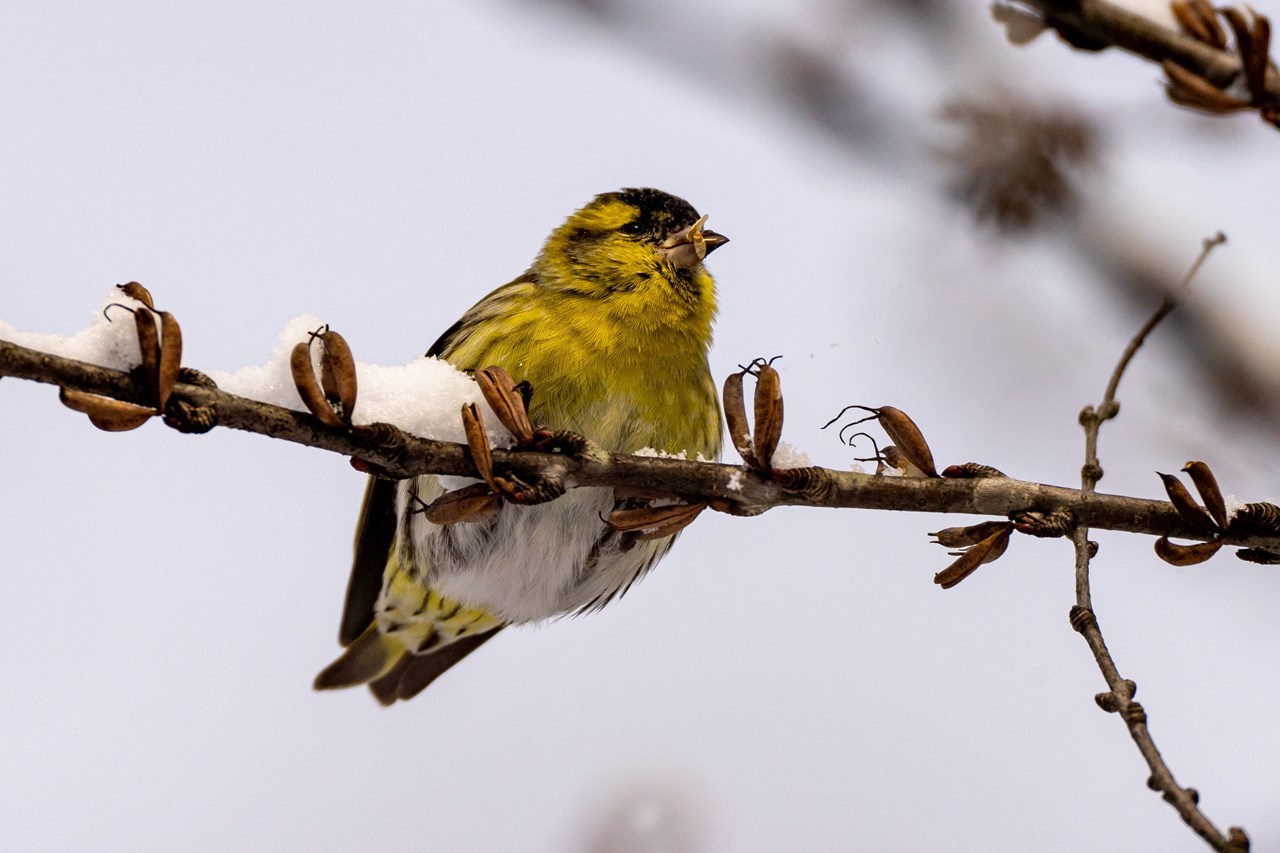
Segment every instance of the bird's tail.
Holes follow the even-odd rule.
[[[380,703],[386,705],[414,697],[447,670],[498,632],[501,625],[483,633],[460,636],[419,653],[412,653],[397,636],[382,633],[376,624],[370,624],[359,637],[346,648],[341,656],[317,675],[313,686],[318,690],[334,689],[366,684]]]

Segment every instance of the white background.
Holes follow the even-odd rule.
[[[754,356],[781,354],[789,439],[822,464],[845,467],[856,454],[816,428],[846,403],[897,404],[921,423],[941,464],[979,459],[1022,478],[1073,486],[1083,457],[1077,411],[1100,397],[1114,360],[1155,301],[1118,295],[1080,248],[1107,243],[1151,258],[1173,284],[1214,229],[1230,234],[1182,312],[1225,331],[1259,365],[1276,364],[1277,135],[1251,117],[1212,122],[1163,104],[1154,67],[1119,54],[1075,55],[1049,37],[1015,50],[977,5],[959,4],[932,30],[894,4],[802,3],[786,15],[723,2],[628,4],[612,16],[549,3],[45,4],[0,12],[0,316],[23,330],[69,333],[83,326],[110,285],[137,278],[184,324],[187,365],[225,369],[262,362],[290,317],[313,311],[342,331],[362,361],[404,364],[481,295],[522,271],[549,230],[598,191],[651,184],[687,198],[733,241],[712,258],[723,304],[711,363],[718,377]],[[123,436],[96,432],[43,385],[0,380],[0,847],[13,850],[940,851],[1202,850],[1201,844],[1144,784],[1146,769],[1121,722],[1092,703],[1103,682],[1066,616],[1074,596],[1067,544],[1018,538],[1005,558],[947,593],[930,580],[950,559],[924,533],[966,520],[890,513],[780,509],[753,520],[703,516],[654,575],[598,616],[505,633],[414,701],[384,711],[363,691],[315,695],[309,681],[332,657],[362,479],[341,457],[229,431],[188,438],[154,423]],[[1148,540],[1100,533],[1094,604],[1123,673],[1136,680],[1160,748],[1218,825],[1244,824],[1259,851],[1280,847],[1278,571],[1221,556],[1205,566],[1178,570],[1156,561]],[[1100,123],[1103,165],[1088,180],[1082,230],[1010,238],[980,227],[942,192],[944,173],[928,150],[947,96],[990,96],[1002,86],[1048,109],[1065,99]],[[1143,350],[1121,388],[1122,416],[1103,431],[1104,491],[1158,497],[1157,471],[1204,458],[1243,500],[1277,497],[1275,417],[1238,408],[1171,323]],[[865,125],[850,138],[826,133],[770,86],[774,42],[804,44],[837,61],[865,98]]]

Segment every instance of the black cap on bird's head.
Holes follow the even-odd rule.
[[[709,252],[730,241],[726,236],[703,228],[707,215],[700,216],[694,207],[683,199],[653,188],[626,188],[617,192],[603,194],[597,197],[597,202],[620,201],[635,208],[638,212],[635,218],[621,227],[623,233],[652,236],[659,244],[659,251],[675,266],[685,269],[697,266]]]

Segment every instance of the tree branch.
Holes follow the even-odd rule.
[[[1007,4],[996,3],[998,9],[1028,9],[1067,42],[1078,49],[1095,51],[1110,47],[1116,47],[1157,63],[1171,63],[1202,78],[1208,86],[1223,90],[1244,77],[1245,59],[1238,53],[1242,50],[1259,50],[1258,59],[1267,67],[1257,66],[1257,78],[1250,82],[1250,98],[1227,110],[1217,110],[1198,103],[1197,108],[1220,112],[1252,107],[1273,123],[1280,103],[1280,72],[1265,58],[1266,45],[1236,45],[1234,53],[1137,14],[1107,0],[1014,0]]]
[[[816,467],[775,471],[773,479],[743,466],[602,453],[580,456],[494,449],[493,460],[524,480],[556,479],[568,487],[595,486],[623,487],[634,493],[675,495],[710,500],[736,514],[752,515],[783,505],[973,514],[1004,517],[1016,512],[1068,510],[1086,526],[1157,536],[1165,534],[1188,539],[1206,538],[1186,523],[1168,502],[1087,492],[1007,478],[967,480],[878,476]],[[385,423],[352,429],[325,426],[311,415],[233,395],[200,382],[179,382],[167,406],[166,421],[183,431],[194,432],[220,426],[252,432],[373,462],[398,477],[429,473],[475,477],[477,473],[466,445],[418,438]],[[40,352],[0,340],[0,375],[32,380],[145,405],[143,385],[130,374]],[[1280,537],[1245,534],[1226,539],[1230,544],[1280,551]]]
[[[1148,727],[1145,708],[1134,700],[1137,683],[1122,676],[1108,648],[1092,606],[1090,583],[1091,558],[1097,553],[1097,543],[1089,541],[1089,525],[1081,523],[1071,532],[1075,552],[1076,602],[1070,612],[1071,627],[1084,636],[1109,690],[1094,697],[1103,710],[1119,714],[1151,771],[1147,784],[1175,808],[1184,821],[1216,851],[1248,851],[1248,837],[1241,828],[1233,826],[1225,837],[1198,807],[1198,794],[1194,789],[1180,787],[1155,743]],[[1119,405],[1115,398],[1119,384],[1131,360],[1151,332],[1177,305],[1176,297],[1171,293],[1130,341],[1111,375],[1102,402],[1095,408],[1089,405],[1081,412],[1080,422],[1085,432],[1085,463],[1082,467],[1082,493],[1092,494],[1103,473],[1097,455],[1097,442],[1101,424],[1119,414]],[[1177,291],[1178,296],[1184,291],[1212,249],[1226,240],[1220,232],[1213,238],[1205,240],[1201,252]]]

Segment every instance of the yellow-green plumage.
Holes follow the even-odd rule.
[[[700,262],[703,254],[726,240],[701,228],[702,220],[688,203],[656,190],[625,190],[599,196],[554,231],[526,274],[483,298],[437,341],[430,351],[462,369],[499,365],[535,390],[528,410],[534,423],[580,433],[611,452],[633,452],[647,447],[717,459],[722,441],[718,396],[706,361],[715,309],[715,284]],[[660,560],[673,537],[625,545],[601,520],[616,503],[611,489],[576,489],[556,501],[534,507],[505,504],[491,522],[434,526],[413,509],[443,492],[436,476],[423,476],[397,484],[371,481],[357,533],[356,556],[340,635],[348,650],[316,679],[320,689],[368,682],[381,702],[409,698],[507,623],[534,621],[604,605]]]

